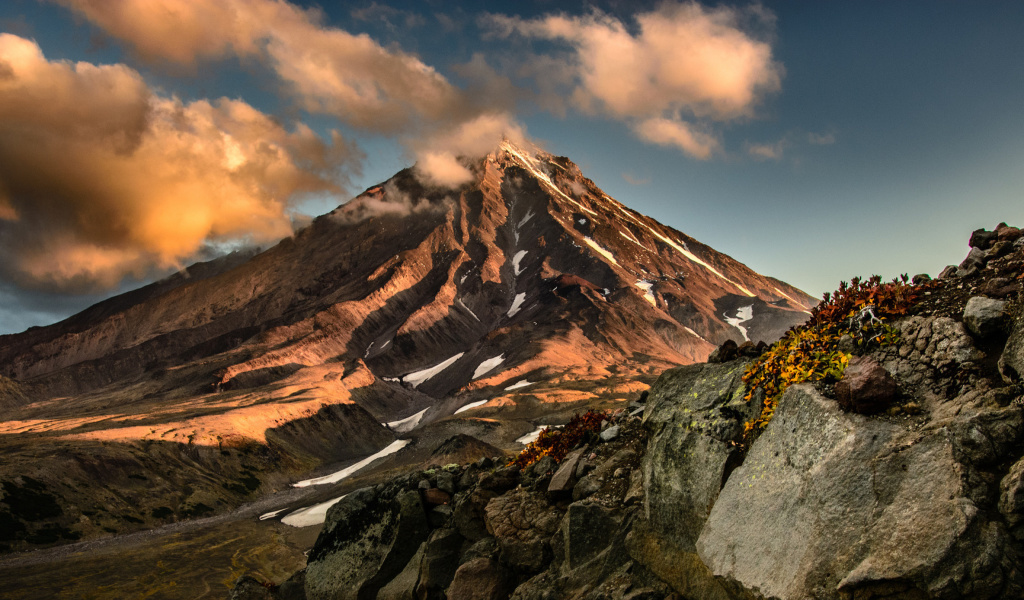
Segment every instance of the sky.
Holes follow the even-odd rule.
[[[964,259],[972,229],[1024,224],[1024,2],[729,2],[725,3],[525,0],[514,2],[455,1],[303,3],[280,0],[6,0],[0,4],[0,335],[55,322],[99,301],[242,245],[269,246],[308,221],[411,164],[426,183],[455,186],[469,176],[459,157],[485,154],[503,135],[572,158],[609,196],[816,297],[854,276],[931,273]]]

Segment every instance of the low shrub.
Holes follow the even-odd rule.
[[[532,464],[544,456],[549,456],[557,462],[561,461],[571,450],[580,444],[588,432],[599,432],[602,422],[609,419],[608,413],[589,409],[587,412],[574,415],[566,425],[560,429],[548,427],[542,430],[537,439],[526,446],[509,464],[524,468]]]

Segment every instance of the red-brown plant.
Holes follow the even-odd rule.
[[[583,440],[587,432],[599,432],[602,422],[610,418],[607,412],[588,410],[587,412],[574,415],[566,425],[560,429],[549,427],[542,430],[535,441],[530,443],[509,464],[524,468],[535,462],[544,456],[551,456],[556,462],[560,462],[565,456]]]

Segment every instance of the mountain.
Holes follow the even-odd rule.
[[[571,160],[505,142],[490,155],[469,164],[475,180],[455,189],[427,186],[411,168],[372,188],[264,252],[226,256],[101,303],[58,324],[0,338],[0,403],[7,417],[0,425],[0,449],[10,458],[0,470],[0,480],[24,490],[36,484],[58,500],[63,538],[223,509],[251,492],[277,489],[297,472],[375,452],[402,433],[426,456],[453,435],[466,434],[503,449],[540,424],[555,422],[583,406],[613,406],[641,391],[666,367],[703,361],[722,341],[771,341],[806,318],[816,300],[614,200],[583,175]],[[20,543],[28,533],[14,533],[6,541]],[[120,490],[113,500],[101,490],[104,486]],[[40,459],[59,446],[59,458]]]

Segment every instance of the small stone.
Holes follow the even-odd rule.
[[[961,269],[969,269],[973,267],[982,268],[988,259],[988,257],[985,251],[976,247],[970,249],[970,251],[967,257],[959,265]]]
[[[1005,224],[1001,224],[1001,226],[996,228],[996,231],[999,241],[1007,241],[1012,243],[1022,238],[1022,231],[1016,227],[1006,226]]]
[[[1007,241],[998,241],[987,252],[987,257],[990,259],[999,258],[1005,256],[1013,251],[1013,246],[1011,242]]]
[[[426,490],[432,488],[433,486],[428,479],[420,479],[417,486],[421,490]]]
[[[452,583],[445,593],[450,600],[503,600],[508,598],[515,587],[513,575],[507,569],[497,562],[486,558],[476,558],[461,565],[456,572]]]
[[[969,299],[963,314],[964,323],[972,333],[980,337],[986,337],[999,330],[1005,321],[1005,314],[1006,302],[981,296],[976,296]]]
[[[869,414],[883,411],[890,406],[897,392],[897,384],[890,374],[874,359],[862,356],[853,358],[846,369],[842,379],[834,385],[839,406],[845,411]]]
[[[423,491],[423,498],[424,502],[430,505],[445,505],[451,503],[451,495],[437,488],[431,488]]]
[[[938,279],[947,279],[957,277],[958,268],[954,265],[949,265],[943,269],[938,276]]]
[[[451,472],[443,471],[437,474],[437,488],[450,495],[454,494],[456,490],[455,477]]]
[[[573,487],[572,498],[574,502],[581,500],[590,496],[600,490],[601,484],[595,476],[587,476],[582,479]]]
[[[628,474],[629,470],[624,468],[620,467],[615,469],[613,473],[613,477],[618,478],[624,478]]]
[[[482,457],[474,463],[477,468],[484,469],[490,468],[494,464],[491,458],[487,457]]]
[[[969,246],[972,248],[977,248],[981,250],[985,250],[992,246],[998,239],[998,234],[994,231],[988,231],[984,229],[979,229],[972,232],[969,242]]]
[[[915,285],[919,285],[932,281],[931,277],[927,274],[921,273],[923,274],[918,274],[913,276],[911,281]]]
[[[738,357],[738,347],[735,341],[731,340],[726,340],[721,346],[711,353],[707,360],[708,363],[722,363],[731,361]]]
[[[604,442],[609,442],[615,439],[619,436],[620,430],[620,426],[612,426],[601,432],[600,439]]]
[[[575,478],[575,471],[583,453],[582,449],[571,452],[564,458],[558,469],[552,477],[548,487],[548,493],[561,493],[571,491]]]
[[[837,345],[839,351],[848,354],[853,353],[856,348],[856,344],[855,340],[852,335],[848,334],[844,334],[840,339]]]

